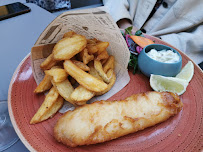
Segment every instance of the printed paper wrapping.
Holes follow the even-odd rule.
[[[95,9],[91,9],[72,11],[68,11],[64,13],[59,16],[51,23],[48,26],[42,33],[35,44],[31,51],[32,61],[33,74],[36,82],[38,85],[44,77],[44,72],[40,69],[40,65],[44,60],[51,52],[54,45],[56,43],[63,37],[63,34],[71,30],[79,34],[86,36],[87,39],[91,38],[95,38],[100,40],[109,42],[109,46],[107,50],[109,54],[114,56],[116,61],[115,68],[116,75],[117,79],[114,85],[110,91],[104,95],[92,98],[88,103],[98,100],[106,100],[118,92],[128,84],[130,79],[128,73],[127,67],[130,55],[128,48],[124,39],[118,27],[109,14],[102,10],[97,8],[93,8]],[[64,105],[59,112],[63,113],[69,110],[71,110],[75,107],[66,101]]]

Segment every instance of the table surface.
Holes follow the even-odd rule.
[[[26,4],[31,8],[31,12],[12,18],[6,20],[0,21],[0,39],[1,39],[0,43],[1,49],[0,62],[0,66],[1,74],[1,79],[5,81],[0,81],[0,101],[3,100],[7,100],[9,83],[14,72],[18,65],[25,56],[30,52],[32,47],[35,43],[37,39],[39,36],[48,25],[48,24],[56,18],[56,16],[41,8],[34,4]]]
[[[31,12],[12,18],[6,20],[0,21],[0,44],[1,48],[0,63],[1,78],[0,83],[0,101],[5,100],[7,100],[8,90],[9,84],[13,74],[18,65],[25,56],[30,52],[32,47],[35,43],[40,34],[41,34],[51,21],[53,21],[56,17],[56,16],[34,4],[25,4],[31,8]],[[7,152],[24,152],[28,151],[27,149],[19,139],[18,142],[6,150],[4,151]]]

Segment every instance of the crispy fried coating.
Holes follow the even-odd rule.
[[[75,147],[81,145],[86,145],[99,143],[107,141],[144,129],[166,120],[170,117],[176,114],[181,110],[183,105],[180,100],[178,95],[172,93],[162,92],[163,93],[157,92],[152,91],[150,92],[137,94],[120,101],[99,101],[76,108],[74,111],[69,111],[62,116],[58,121],[54,129],[54,135],[57,141],[62,143],[68,146]]]

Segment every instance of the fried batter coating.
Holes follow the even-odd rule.
[[[62,116],[58,121],[54,129],[54,135],[57,141],[71,147],[75,147],[81,145],[87,145],[99,143],[111,140],[146,128],[166,120],[170,117],[176,114],[181,110],[183,105],[180,100],[178,95],[172,93],[162,92],[163,93],[157,92],[152,91],[150,92],[142,93],[131,96],[123,100],[119,101],[97,101],[91,104],[88,104],[77,108],[73,111],[69,111]]]

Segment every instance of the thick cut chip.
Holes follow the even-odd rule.
[[[74,91],[71,95],[71,97],[75,102],[77,105],[82,105],[84,104],[93,97],[95,96],[95,92],[91,91],[80,85],[74,90]],[[98,73],[94,67],[94,63],[92,62],[91,61],[88,65],[90,69],[89,74],[90,74],[96,78],[102,81],[103,81],[102,77],[100,77]],[[108,83],[108,88],[105,90],[101,92],[96,93],[96,94],[101,95],[107,92],[111,89],[112,82],[110,81],[109,85]],[[113,76],[112,78],[114,78]]]
[[[64,68],[68,74],[72,76],[79,84],[83,86],[89,90],[93,91],[98,92],[104,91],[107,87],[107,84],[96,78],[82,70],[74,64],[73,63],[71,60],[66,60],[64,63]]]
[[[81,51],[79,55],[80,55],[80,57],[84,64],[88,64],[90,61],[94,60],[94,55],[92,55],[88,54],[88,50],[86,48],[82,51]]]
[[[73,92],[71,95],[71,99],[74,100],[75,104],[78,105],[82,105],[86,104],[86,102],[92,98],[93,96],[94,98],[95,92],[91,91],[87,89],[81,85],[79,85]]]
[[[37,87],[34,92],[37,93],[41,93],[50,89],[52,86],[51,79],[52,81],[52,74],[50,77],[50,75],[45,73],[45,75],[43,79]],[[59,66],[54,66],[50,69],[52,70],[53,69],[60,69],[63,67]]]
[[[74,91],[71,95],[71,97],[75,102],[77,105],[82,105],[84,104],[93,97],[94,97],[95,93],[96,92],[91,91],[80,85],[74,90]],[[89,74],[90,74],[96,78],[102,81],[104,80],[99,76],[99,75],[97,71],[96,71],[94,67],[94,63],[92,62],[91,61],[88,65],[90,69]],[[98,94],[100,93],[101,94],[99,91]],[[108,87],[109,89],[109,86]]]
[[[103,67],[103,69],[105,73],[110,69],[114,69],[115,65],[115,61],[114,56],[110,55],[112,56],[109,56],[108,60],[106,61]]]
[[[50,107],[49,111],[46,112],[41,118],[41,120],[45,120],[49,118],[53,117],[54,114],[59,110],[61,110],[59,109],[63,106],[64,100],[62,96],[61,98],[60,94],[57,100],[52,106],[53,107]]]
[[[60,40],[54,47],[53,52],[55,60],[65,60],[70,59],[78,53],[80,52],[86,47],[87,41],[85,37],[81,35],[76,34],[71,37],[66,37]]]
[[[66,71],[63,69],[59,68],[55,68],[53,69],[47,70],[46,69],[45,74],[51,76],[54,82],[61,82],[67,79],[68,75]]]
[[[87,48],[89,53],[92,54],[96,54],[94,53],[101,54],[101,52],[105,51],[109,45],[109,42],[103,42],[101,41],[99,42],[95,44],[96,43],[91,43],[87,44]]]
[[[62,69],[63,68],[63,64],[61,65],[56,65],[51,68],[52,69]]]
[[[87,39],[87,46],[88,44],[92,44],[96,45],[96,41],[93,39]]]
[[[98,44],[96,45],[98,49],[98,54],[99,54],[104,51],[106,50],[109,45],[109,42],[98,42],[100,43],[96,43]]]
[[[70,32],[66,32],[63,36],[63,38],[67,37],[71,37],[76,34],[74,31],[68,31]]]
[[[86,48],[87,48],[89,54],[93,54],[97,52],[98,52],[98,48],[97,48],[96,44],[87,44]]]
[[[95,93],[96,96],[102,95],[106,93],[110,90],[111,90],[111,89],[115,83],[116,79],[116,75],[114,71],[111,69],[107,72],[107,76],[111,76],[110,83],[108,85],[107,89],[101,92]]]
[[[103,78],[104,82],[109,83],[111,78],[111,76],[109,77],[107,76],[103,69],[101,62],[97,60],[94,60],[94,66],[100,76]]]
[[[105,50],[99,54],[98,55],[96,58],[96,60],[108,59],[109,57],[108,52]]]
[[[95,44],[99,42],[101,42],[95,38],[91,39],[87,39],[87,44]]]
[[[52,116],[57,112],[59,108],[57,110],[53,110],[54,113],[50,112],[50,111],[53,107],[56,102],[58,102],[59,93],[57,91],[54,87],[52,87],[49,92],[46,96],[44,101],[40,107],[37,112],[31,120],[30,123],[31,124],[39,123],[40,122],[47,119]],[[48,116],[47,114],[48,112],[49,114]],[[60,100],[59,102],[61,102]],[[46,118],[45,116],[46,115]]]
[[[34,91],[34,93],[41,93],[48,90],[52,87],[51,78],[52,80],[51,76],[45,74],[44,78],[43,79]]]
[[[96,78],[102,81],[103,81],[102,77],[99,75],[97,71],[94,67],[94,63],[92,62],[91,61],[88,65],[90,69],[89,74],[90,74]]]
[[[81,69],[85,71],[90,71],[90,69],[87,65],[82,62],[75,60],[71,60],[73,63]]]
[[[53,81],[51,81],[53,85],[57,90],[60,95],[67,101],[73,104],[74,104],[74,102],[71,98],[70,96],[71,94],[74,90],[73,86],[71,84],[67,78],[66,80],[65,80],[61,82],[57,82],[57,83]]]
[[[40,68],[44,70],[49,70],[50,69],[57,64],[57,62],[54,58],[53,52],[52,54],[51,54],[40,64]]]

